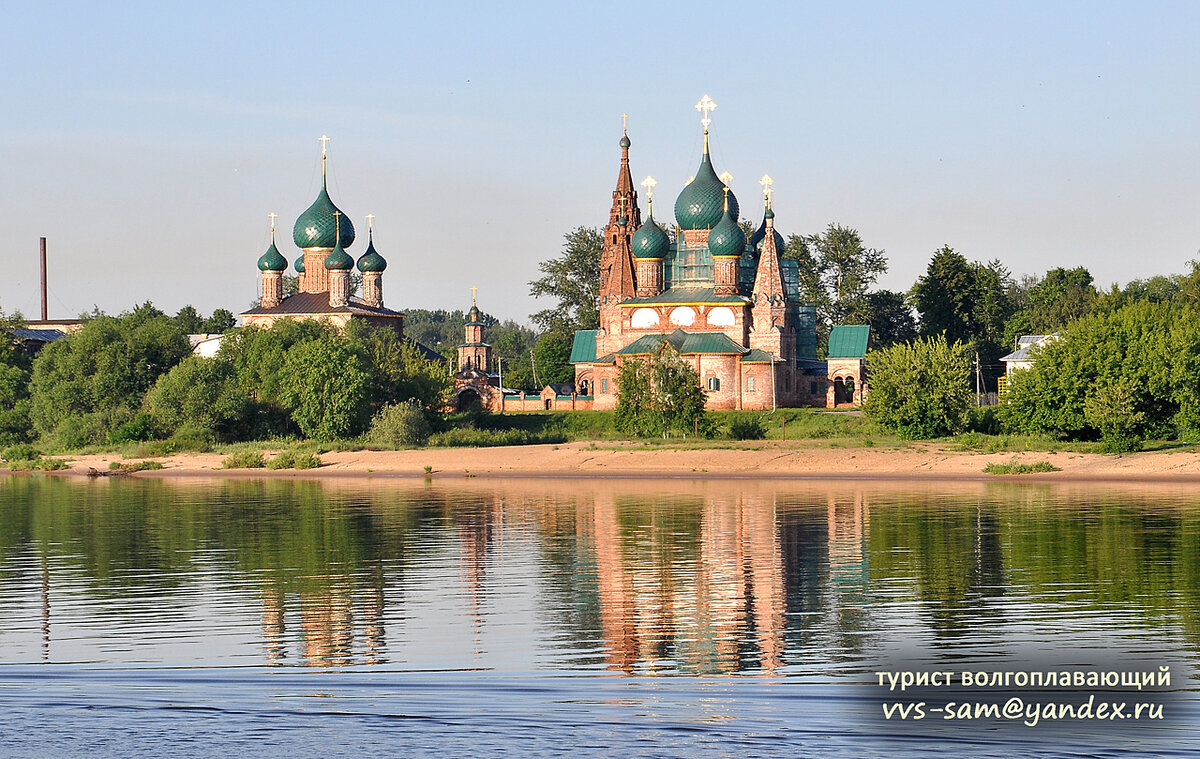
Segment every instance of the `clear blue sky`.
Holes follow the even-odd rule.
[[[7,9],[1,30],[4,179],[0,186],[6,272],[0,280],[0,309],[37,315],[37,237],[51,240],[51,316],[72,316],[93,306],[116,312],[147,299],[172,312],[186,303],[242,311],[257,293],[255,261],[267,244],[267,212],[279,212],[281,249],[292,259],[291,222],[315,197],[319,179],[319,135],[330,134],[331,195],[363,230],[365,213],[376,213],[376,246],[389,261],[384,296],[391,307],[464,307],[477,284],[482,309],[521,320],[537,307],[526,286],[572,227],[605,223],[619,155],[620,114],[628,111],[634,178],[657,177],[660,220],[698,162],[701,133],[694,103],[706,92],[719,104],[712,125],[715,164],[732,173],[744,215],[759,215],[758,176],[775,176],[777,225],[784,233],[816,233],[833,221],[860,229],[868,245],[886,250],[892,266],[882,285],[907,290],[935,249],[947,243],[974,260],[1001,259],[1017,274],[1086,264],[1101,284],[1182,270],[1200,246],[1200,3],[785,3],[765,5],[600,3],[238,4],[219,1],[202,4],[23,3]]]

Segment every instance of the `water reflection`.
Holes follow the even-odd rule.
[[[0,479],[0,644],[8,661],[271,663],[332,666],[392,664],[414,668],[596,669],[620,672],[820,674],[868,671],[880,662],[1080,656],[1087,648],[1133,657],[1195,656],[1200,642],[1200,514],[1189,491],[1169,488],[1131,491],[979,483],[936,487],[849,483],[498,481],[493,482],[165,480],[77,481],[38,477]]]

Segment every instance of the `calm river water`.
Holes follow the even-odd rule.
[[[427,756],[877,756],[1200,756],[1200,493],[1195,488],[724,480],[237,480],[72,479],[0,476],[0,757]],[[1156,672],[1171,667],[1171,694],[1105,687],[1060,690],[943,688],[891,693],[878,685],[876,671]],[[1158,703],[1163,719],[1047,720],[1028,727],[1019,719],[884,719],[888,703],[1069,701],[1090,695],[1101,701]]]

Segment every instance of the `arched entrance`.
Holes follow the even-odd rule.
[[[458,393],[455,400],[455,408],[460,411],[476,410],[481,409],[483,405],[481,397],[477,390],[467,387]]]

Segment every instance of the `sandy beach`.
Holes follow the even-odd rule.
[[[864,448],[832,447],[819,443],[758,441],[717,448],[669,449],[634,443],[577,443],[507,447],[328,452],[321,455],[322,467],[313,470],[221,469],[223,455],[214,453],[189,453],[156,458],[165,468],[131,475],[141,477],[214,476],[231,477],[469,477],[704,478],[907,479],[953,479],[1043,481],[1200,481],[1200,452],[1189,450],[1146,452],[1121,456],[1070,452],[979,453],[950,450],[945,444],[916,443],[900,448]],[[85,476],[90,472],[108,473],[110,462],[124,460],[114,453],[69,457],[70,468],[60,474]],[[987,464],[1015,461],[1025,463],[1048,461],[1061,471],[1015,475],[987,475],[982,471]]]

